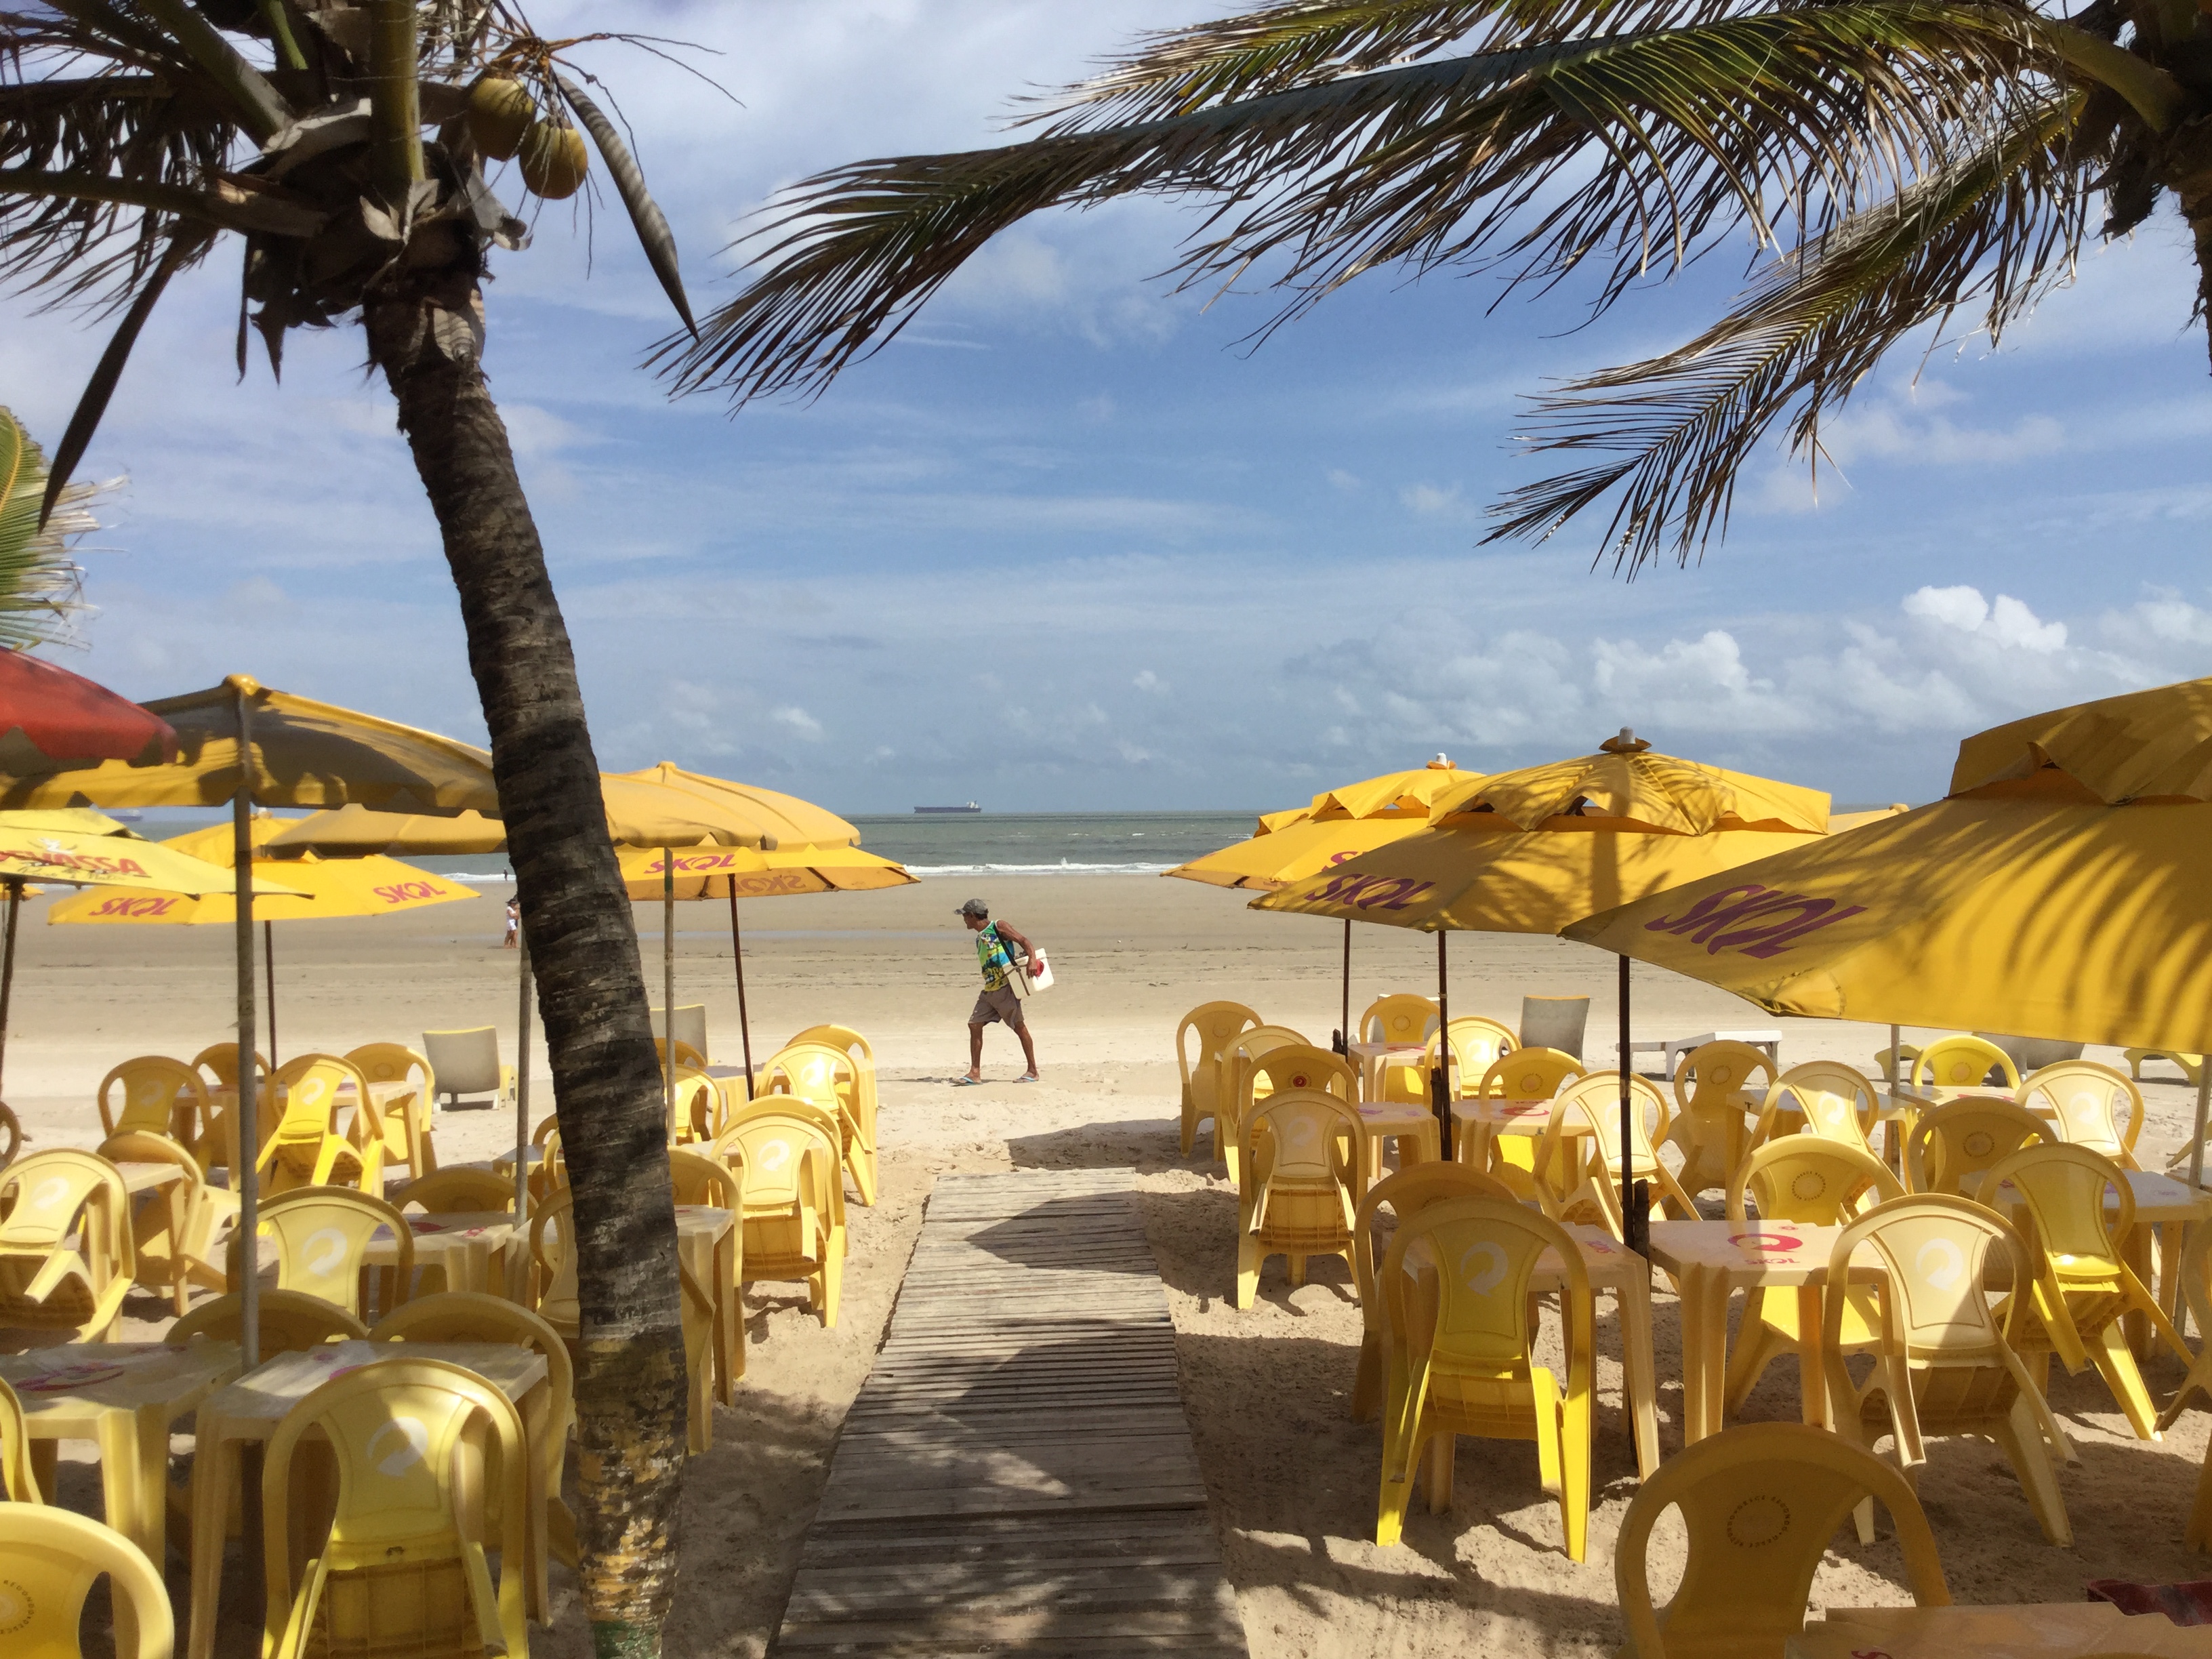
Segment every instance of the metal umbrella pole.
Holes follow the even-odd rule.
[[[531,1012],[531,977],[527,935],[519,931],[518,1043],[516,1073],[515,1217],[519,1226],[528,1215],[529,1084]]]
[[[1631,959],[1624,955],[1619,957],[1618,1004],[1621,1180],[1625,1243],[1639,1255],[1649,1255],[1649,1198],[1647,1184],[1633,1180],[1633,1102],[1631,1022]]]
[[[1433,1106],[1439,1122],[1439,1142],[1442,1158],[1449,1162],[1453,1156],[1449,1073],[1451,1055],[1448,989],[1448,929],[1437,929],[1437,963],[1440,1046],[1437,1066],[1431,1071],[1431,1082]]]
[[[238,1040],[234,1121],[237,1131],[234,1178],[240,1197],[239,1229],[241,1267],[240,1340],[243,1367],[249,1371],[259,1363],[258,1256],[258,1079],[256,1065],[257,1001],[254,968],[252,838],[252,781],[250,703],[244,686],[234,686],[240,778],[234,802],[234,880]]]
[[[1349,1045],[1353,1039],[1349,1017],[1350,977],[1352,921],[1348,916],[1345,920],[1344,929],[1341,994],[1342,1000],[1341,1024],[1336,1037],[1335,1052],[1348,1057],[1350,1053]]]
[[[274,975],[273,945],[273,921],[264,919],[262,923],[264,936],[264,954],[268,1012],[268,1038],[270,1047],[270,1063],[272,1073],[280,1063],[277,1052],[276,1018],[276,1000]]]
[[[0,1073],[4,1073],[4,1057],[21,908],[25,883],[19,878],[8,879],[8,906],[5,927],[4,955],[0,955]]]
[[[673,992],[675,954],[673,872],[672,852],[665,847],[662,850],[664,898],[664,995],[663,1044],[665,1106],[672,1140],[675,1133],[673,1077],[675,1041]]]
[[[734,968],[741,1031],[741,1042],[746,1074],[746,1099],[753,1099],[753,1067],[742,958],[742,946],[735,880],[727,880]]]

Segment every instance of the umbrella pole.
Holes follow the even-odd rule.
[[[1888,1091],[1893,1095],[1898,1087],[1898,1072],[1899,1049],[1901,1044],[1901,1027],[1893,1023],[1889,1028],[1889,1047],[1886,1068],[1886,1079]]]
[[[2212,1110],[2212,1054],[2199,1055],[2197,1085],[2189,1164],[2189,1184],[2193,1192],[2203,1190],[2203,1145],[2207,1130],[2208,1112]]]
[[[4,1056],[18,932],[18,927],[24,884],[19,878],[8,880],[8,909],[5,927],[4,955],[0,955],[0,1067],[4,1067]]]
[[[1639,1255],[1649,1255],[1648,1192],[1643,1184],[1632,1181],[1633,1100],[1631,1024],[1631,960],[1624,954],[1619,957],[1619,1057],[1620,1084],[1621,1196],[1626,1245]]]
[[[742,963],[742,950],[737,896],[732,879],[729,884],[729,902],[735,975],[741,1028],[741,1042],[746,1073],[746,1099],[753,1099],[752,1081],[753,1067]]]
[[[515,1213],[518,1224],[528,1215],[527,1151],[530,1139],[528,1073],[529,1070],[531,1007],[531,978],[527,936],[519,938],[518,1044],[516,1072]]]
[[[675,1138],[673,1077],[674,1066],[673,1000],[675,947],[672,853],[667,848],[663,848],[664,896],[664,1021],[663,1046],[665,1078],[665,1099],[672,1144]]]
[[[270,1064],[273,1071],[278,1065],[276,1010],[276,1006],[273,955],[273,921],[264,919],[262,924],[264,934],[264,954],[268,1012],[268,1039],[270,1048]]]
[[[1439,1123],[1439,1142],[1442,1158],[1449,1162],[1453,1157],[1449,1073],[1451,1055],[1448,990],[1448,929],[1439,928],[1437,935],[1439,1030],[1441,1036],[1437,1065],[1431,1073],[1432,1102]]]
[[[240,779],[234,801],[234,883],[238,1036],[235,1109],[236,1148],[231,1176],[240,1196],[239,1234],[241,1267],[240,1340],[242,1364],[249,1370],[259,1363],[258,1257],[258,1079],[257,1061],[251,823],[252,787],[250,704],[241,686],[234,690]]]
[[[1350,974],[1352,921],[1348,916],[1345,919],[1344,931],[1341,986],[1341,1024],[1337,1034],[1335,1053],[1349,1056],[1349,1042],[1352,1040],[1349,1019]]]

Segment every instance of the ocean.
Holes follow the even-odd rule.
[[[1152,875],[1247,837],[1255,827],[1256,811],[1093,813],[985,813],[972,815],[852,815],[864,848],[898,861],[918,877],[1022,874],[1036,875],[1120,873]],[[408,860],[434,872],[476,883],[501,883],[512,878],[502,857],[495,854],[469,857],[427,856]],[[152,814],[131,828],[153,840],[175,836],[216,820],[212,812],[198,822],[157,820]]]

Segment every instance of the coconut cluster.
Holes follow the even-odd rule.
[[[527,88],[516,79],[488,75],[477,81],[470,92],[468,115],[470,131],[479,154],[498,161],[519,158],[525,187],[545,200],[571,198],[581,186],[588,173],[588,157],[582,134],[572,125],[542,113]]]

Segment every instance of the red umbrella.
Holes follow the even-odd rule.
[[[173,760],[177,749],[177,733],[166,721],[97,684],[21,651],[0,651],[0,767],[4,767],[10,750],[25,742],[50,761]]]

